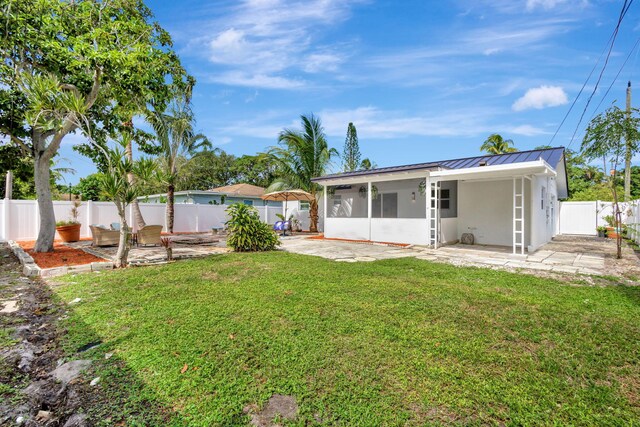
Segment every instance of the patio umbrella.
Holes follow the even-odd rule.
[[[287,219],[287,203],[289,200],[304,201],[310,201],[314,200],[314,196],[306,191],[299,189],[295,189],[291,190],[286,190],[273,192],[265,194],[260,197],[264,200],[277,201],[285,201],[285,209],[284,214],[285,222]]]

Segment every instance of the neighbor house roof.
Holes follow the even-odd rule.
[[[265,193],[265,188],[248,184],[240,183],[242,184],[237,184],[213,188],[209,190],[184,190],[175,192],[174,195],[187,195],[185,196],[198,195],[210,196],[217,195],[223,195],[229,197],[259,198]],[[144,200],[145,198],[167,196],[163,193],[161,194],[156,194],[138,197],[139,200]]]
[[[208,190],[210,192],[232,196],[256,197],[260,197],[265,193],[265,188],[249,184],[241,183],[242,184],[237,184],[219,187]]]
[[[482,166],[502,165],[529,162],[541,159],[553,167],[556,168],[564,153],[564,147],[522,151],[511,153],[492,155],[486,155],[422,163],[398,166],[378,168],[367,170],[331,174],[320,177],[313,178],[312,181],[323,181],[337,178],[341,178],[373,175],[421,170],[461,169]]]

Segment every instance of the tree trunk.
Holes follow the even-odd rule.
[[[146,225],[139,206],[138,200],[137,199],[132,202],[133,215],[133,219],[136,229],[138,230],[142,228]],[[125,149],[125,154],[128,160],[133,163],[132,146],[132,142],[130,138]],[[135,178],[133,173],[127,174],[127,179],[130,184],[135,184]]]
[[[128,264],[128,256],[130,249],[130,232],[128,224],[126,220],[126,210],[124,206],[120,203],[116,202],[118,212],[120,219],[120,230],[119,243],[117,251],[114,262],[116,268],[125,268]]]
[[[318,203],[315,197],[310,202],[310,208],[309,212],[310,218],[310,232],[317,232],[318,230],[318,216],[319,218],[318,211]]]
[[[167,195],[166,213],[167,225],[167,230],[169,233],[173,233],[174,219],[174,197],[175,187],[172,183],[168,186]]]
[[[40,219],[38,237],[34,248],[34,252],[52,252],[53,248],[56,230],[55,225],[56,222],[52,200],[50,176],[50,158],[42,153],[34,150],[34,178]]]

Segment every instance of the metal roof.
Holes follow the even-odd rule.
[[[558,164],[563,157],[564,151],[564,147],[555,147],[553,148],[523,151],[511,153],[492,155],[486,155],[424,163],[413,164],[400,166],[377,168],[368,170],[331,174],[315,178],[311,181],[323,181],[331,179],[372,175],[417,170],[456,169],[461,169],[481,166],[509,164],[527,162],[541,159],[556,169]]]

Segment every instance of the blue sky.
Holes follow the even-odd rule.
[[[521,151],[548,143],[605,47],[618,18],[623,1],[569,0],[384,1],[366,0],[259,0],[236,1],[156,0],[147,2],[160,24],[172,34],[176,50],[188,71],[197,78],[194,101],[198,129],[208,135],[216,146],[236,155],[253,154],[276,144],[279,130],[298,127],[300,114],[316,113],[322,120],[331,145],[341,150],[350,120],[357,126],[362,156],[371,158],[378,167],[476,155],[483,140],[495,131],[512,140]],[[623,23],[605,74],[571,148],[578,148],[585,126],[640,35],[640,5],[633,4]],[[623,106],[627,79],[635,81],[639,64],[635,50],[599,111],[616,99]],[[594,76],[552,144],[568,146],[595,80]],[[70,179],[71,183],[94,170],[91,161],[71,151],[71,145],[80,138],[74,135],[65,142],[60,153],[79,172]],[[636,82],[636,98],[640,100],[640,81]]]

